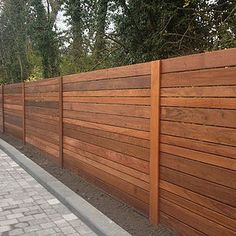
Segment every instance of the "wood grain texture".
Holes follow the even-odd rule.
[[[2,132],[4,133],[5,132],[4,121],[4,84],[2,84],[1,87],[1,94],[2,98],[1,96],[1,101],[2,115]]]
[[[156,61],[151,63],[151,113],[150,118],[151,116],[150,123],[150,199],[149,212],[149,216],[151,223],[155,224],[159,224],[159,177],[160,145],[159,137],[160,133],[160,84],[161,76],[160,78],[161,72],[160,70],[161,66],[161,61]]]
[[[26,120],[25,117],[25,84],[26,83],[22,82],[22,140],[24,145],[26,142],[26,135],[25,120]]]
[[[63,77],[59,78],[58,77],[59,88],[59,92],[58,96],[59,102],[59,133],[59,160],[61,168],[63,168]]]
[[[186,56],[185,56],[163,60],[162,67],[162,73],[167,73],[183,71],[187,71],[204,69],[217,68],[233,66],[235,66],[236,56],[236,48],[233,48],[224,50],[217,51],[204,53]]]

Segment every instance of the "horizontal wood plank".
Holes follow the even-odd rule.
[[[236,56],[236,51],[235,47],[230,49],[216,51],[198,54],[173,58],[162,60],[162,73],[167,73],[181,71],[197,70],[201,69],[216,68],[224,67],[235,66]]]
[[[162,88],[179,87],[186,87],[207,86],[229,85],[236,85],[235,75],[236,73],[236,67],[227,67],[225,68],[209,69],[197,71],[192,71],[172,73],[163,74],[162,77],[161,82],[161,86]]]

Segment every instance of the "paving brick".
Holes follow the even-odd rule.
[[[72,213],[64,215],[63,214],[63,218],[68,221],[78,219],[78,217]]]
[[[20,235],[24,233],[25,232],[21,229],[16,229],[9,231],[9,236],[18,235]]]
[[[33,226],[29,226],[25,228],[24,229],[24,230],[27,234],[27,232],[32,232],[41,230],[41,227],[39,225],[35,225]]]
[[[0,221],[0,226],[8,226],[9,225],[18,223],[19,222],[15,219],[10,219],[6,220]]]
[[[51,205],[59,204],[60,203],[59,200],[58,200],[54,198],[54,199],[47,200],[47,202]]]
[[[37,235],[39,236],[54,235],[56,233],[54,229],[47,229],[43,230],[37,231]]]
[[[75,229],[73,227],[69,226],[65,227],[62,227],[61,230],[63,233],[68,234],[76,233]]]
[[[8,215],[7,214],[7,218],[10,219],[15,219],[25,216],[21,213],[17,213]]]
[[[1,159],[0,166],[0,188],[5,190],[0,192],[0,235],[17,235],[32,236],[57,235],[61,236],[64,235],[89,236],[94,236],[92,230],[88,227],[75,215],[56,198],[19,166],[5,154],[4,155],[0,149],[0,155]]]
[[[10,229],[11,231],[11,227],[7,225],[5,226],[0,226],[0,233],[9,231]]]

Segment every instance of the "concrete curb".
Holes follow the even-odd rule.
[[[99,235],[110,236],[126,236],[131,235],[123,229],[110,219],[78,195],[62,183],[39,166],[28,158],[14,147],[6,142],[0,138],[0,148],[6,153],[24,169],[41,184],[51,193],[54,195],[75,214],[96,233]]]

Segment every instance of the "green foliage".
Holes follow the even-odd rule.
[[[31,18],[32,19],[31,24],[32,34],[33,41],[35,42],[36,48],[40,53],[42,59],[43,73],[43,78],[53,77],[59,75],[59,60],[58,41],[56,32],[52,29],[54,22],[51,22],[50,16],[50,12],[46,12],[46,10],[41,0],[32,0],[31,4],[32,4],[33,8],[34,6]]]
[[[235,0],[164,0],[157,1],[153,0],[65,0],[1,0],[0,5],[0,82],[13,82],[25,80],[31,80],[78,72],[148,61],[158,59],[220,49],[236,46],[236,5]],[[62,32],[58,31],[56,22],[57,16],[60,11],[64,13],[64,17],[68,27]]]
[[[27,8],[26,1],[22,0],[5,0],[2,4],[0,19],[0,53],[0,57],[1,62],[0,69],[3,81],[7,81],[16,82],[24,80],[28,77],[30,68],[29,67],[29,62],[27,56],[27,46],[26,44],[27,40],[26,25],[25,25],[27,14]]]

